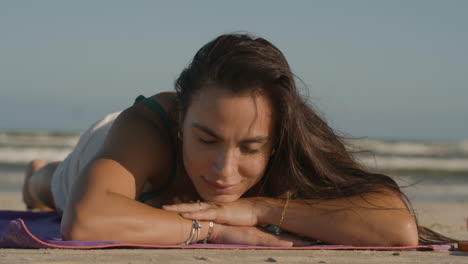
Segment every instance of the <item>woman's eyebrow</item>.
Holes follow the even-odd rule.
[[[217,139],[222,139],[222,137],[218,136],[216,133],[206,126],[193,121],[192,126],[197,128],[208,134],[213,137]],[[265,142],[269,140],[269,137],[267,136],[258,136],[256,137],[250,138],[242,140],[242,143],[260,143]]]
[[[219,136],[213,131],[204,125],[200,124],[196,122],[194,122],[193,121],[192,126],[197,128],[208,134],[213,137],[217,139],[223,139]]]
[[[259,137],[250,138],[242,140],[243,143],[258,143],[267,142],[269,138],[268,136],[257,136]]]

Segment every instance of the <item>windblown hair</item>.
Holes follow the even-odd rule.
[[[303,98],[296,87],[295,78],[282,52],[267,40],[244,34],[229,34],[220,36],[205,45],[197,52],[189,66],[185,68],[176,81],[175,86],[182,114],[184,115],[197,92],[211,82],[235,93],[260,92],[268,97],[274,107],[275,125],[275,153],[270,159],[266,172],[262,180],[264,194],[273,197],[278,197],[291,189],[298,198],[314,200],[328,200],[386,191],[392,191],[400,196],[414,217],[414,213],[409,201],[394,180],[386,175],[371,172],[355,160],[344,138],[338,136],[319,114]],[[418,227],[420,244],[455,241],[423,227]]]

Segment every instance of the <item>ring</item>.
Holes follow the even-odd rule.
[[[200,200],[197,200],[198,206],[199,206],[199,210],[202,210],[202,208]]]

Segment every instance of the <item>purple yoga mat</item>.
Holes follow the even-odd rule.
[[[60,215],[53,212],[49,213],[37,212],[15,211],[0,211],[0,248],[57,248],[80,249],[113,248],[200,248],[233,249],[322,249],[339,249],[384,250],[451,250],[454,248],[450,245],[441,245],[408,247],[356,247],[341,245],[319,245],[304,247],[282,248],[284,247],[268,247],[244,245],[220,244],[194,244],[186,246],[184,245],[157,245],[129,244],[112,241],[65,241],[61,239],[60,230]]]

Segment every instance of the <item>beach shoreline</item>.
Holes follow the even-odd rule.
[[[309,250],[249,250],[227,249],[123,249],[89,250],[49,249],[0,249],[0,263],[95,263],[195,263],[263,263],[267,262],[290,263],[384,263],[466,263],[468,259],[468,252],[452,251],[423,252],[411,251],[371,251]],[[419,202],[413,204],[420,224],[446,235],[457,239],[468,240],[468,233],[466,219],[468,215],[468,201],[461,202]],[[24,210],[20,192],[0,192],[0,210]]]

